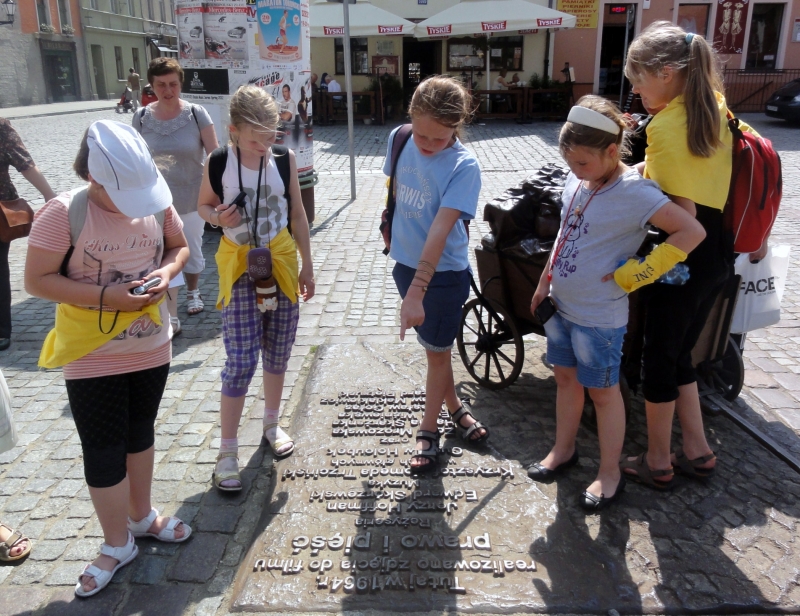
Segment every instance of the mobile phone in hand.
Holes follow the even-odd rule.
[[[163,280],[159,277],[155,277],[139,286],[134,288],[131,292],[135,295],[141,295],[146,293],[149,289],[159,285]]]
[[[557,310],[552,298],[549,296],[544,299],[534,311],[534,315],[540,322],[543,325],[555,314]]]

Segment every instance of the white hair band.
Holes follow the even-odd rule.
[[[617,135],[620,131],[619,125],[610,118],[599,112],[589,108],[580,106],[573,106],[570,111],[568,116],[567,121],[587,126]]]

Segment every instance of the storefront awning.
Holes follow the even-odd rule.
[[[415,24],[374,5],[368,2],[359,1],[349,6],[350,36],[355,37],[401,35],[410,35],[415,33]],[[310,32],[311,37],[344,37],[343,9],[341,3],[333,3],[323,0],[309,6]]]
[[[548,8],[525,0],[464,0],[417,24],[415,36],[421,38],[474,35],[510,34],[516,32],[525,34],[535,30],[559,28],[573,28],[577,20],[575,16]]]

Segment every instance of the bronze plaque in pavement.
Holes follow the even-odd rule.
[[[494,454],[491,447],[472,449],[452,433],[441,441],[444,450],[437,472],[419,477],[412,475],[408,466],[426,397],[419,389],[424,377],[421,352],[409,355],[409,345],[374,348],[354,345],[322,348],[312,370],[293,427],[298,449],[290,459],[277,464],[273,502],[281,503],[248,553],[237,580],[233,609],[245,611],[318,611],[389,607],[409,611],[443,610],[484,611],[490,606],[522,604],[537,596],[533,580],[538,566],[530,553],[532,520],[553,517],[553,504],[530,482],[519,463]],[[444,410],[439,420],[441,432],[450,432],[451,425]]]

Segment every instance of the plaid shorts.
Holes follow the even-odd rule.
[[[299,316],[299,302],[293,303],[278,289],[278,310],[263,313],[258,309],[255,288],[245,273],[234,283],[230,302],[222,309],[223,339],[227,357],[221,376],[223,394],[232,397],[239,397],[245,395],[257,367],[259,350],[262,356],[263,370],[271,374],[281,374],[285,372],[295,339]]]

